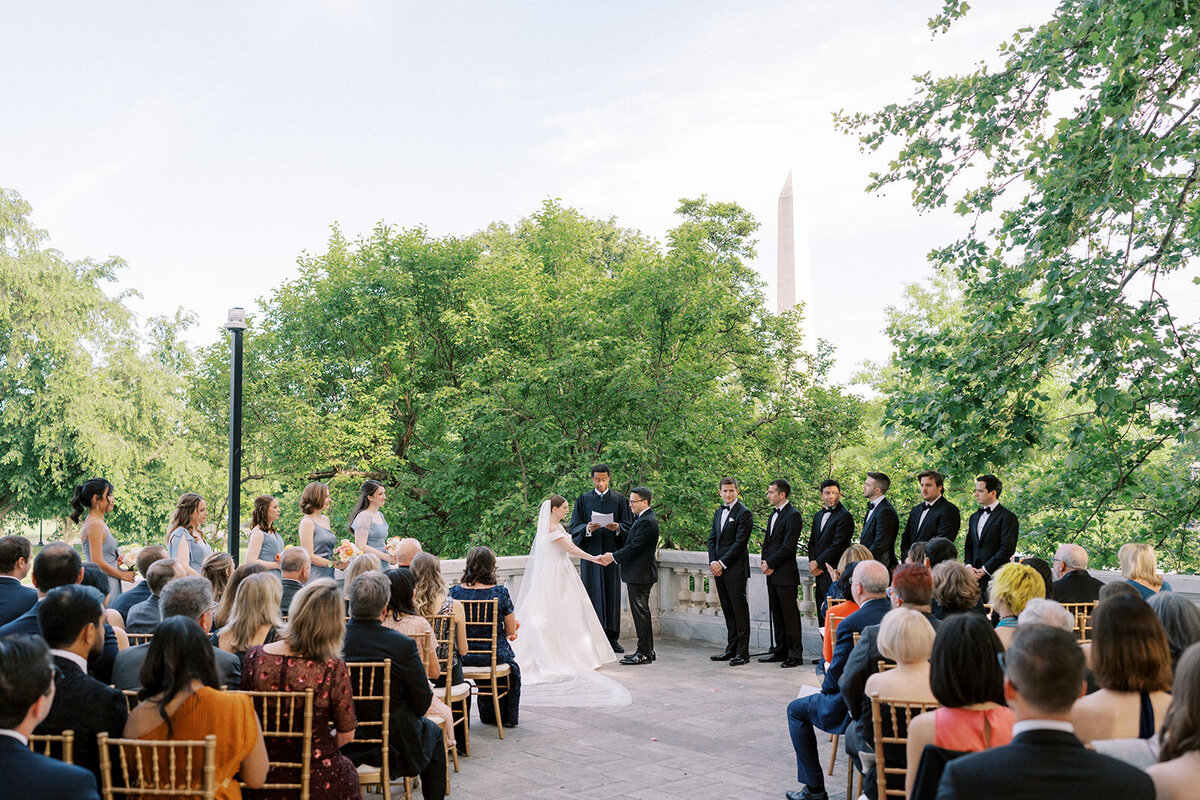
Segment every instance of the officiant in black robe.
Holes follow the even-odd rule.
[[[577,546],[593,556],[616,550],[623,546],[632,521],[632,514],[627,498],[609,487],[611,472],[606,464],[596,464],[591,471],[594,489],[581,495],[575,503],[570,521],[569,533]],[[595,609],[599,620],[615,652],[625,652],[619,644],[621,584],[619,570],[615,563],[604,566],[581,560],[581,578]],[[592,512],[613,515],[613,523],[605,528],[591,524]]]

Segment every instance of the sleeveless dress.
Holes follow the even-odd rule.
[[[117,540],[110,530],[105,526],[106,536],[101,548],[101,559],[115,569],[117,568],[118,546]],[[107,604],[111,605],[121,593],[123,581],[106,575],[109,587],[107,599]],[[85,563],[99,561],[91,555],[89,537],[83,536],[83,553]]]
[[[263,538],[261,547],[258,558],[265,561],[278,563],[276,557],[282,554],[285,546],[281,536],[278,532],[272,531],[262,531]],[[273,573],[279,578],[281,575],[281,571],[277,565],[274,569],[267,570]]]
[[[175,558],[180,540],[186,540],[189,545],[189,565],[196,573],[200,573],[205,559],[212,554],[212,547],[201,538],[196,536],[183,527],[179,527],[170,533],[168,539],[168,556]]]
[[[550,530],[544,542],[536,543],[519,592],[514,612],[521,625],[518,637],[511,643],[516,659],[521,665],[524,703],[533,706],[618,706],[631,703],[631,695],[621,683],[595,672],[600,665],[616,661],[616,656],[600,623],[593,604],[566,550],[553,542],[571,538],[560,526]]]
[[[1007,745],[1012,741],[1012,728],[1015,721],[1015,714],[1009,707],[1000,706],[984,710],[942,707],[935,710],[935,746],[951,750],[977,752],[992,747]],[[985,739],[985,719],[990,735]]]
[[[313,540],[313,548],[314,554],[331,561],[334,559],[334,551],[339,544],[336,536],[331,529],[323,527],[314,523]],[[313,564],[310,572],[311,578],[335,578],[333,565],[321,566]]]

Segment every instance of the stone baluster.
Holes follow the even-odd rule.
[[[679,584],[679,589],[676,595],[678,602],[677,610],[687,612],[690,608],[691,598],[692,594],[690,584],[690,575],[686,568],[677,568],[672,568],[672,573]]]

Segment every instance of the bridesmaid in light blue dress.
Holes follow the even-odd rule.
[[[71,502],[72,509],[71,520],[77,524],[86,515],[81,530],[84,561],[95,563],[105,574],[108,580],[107,604],[111,604],[121,594],[123,583],[135,581],[134,572],[119,570],[118,565],[119,550],[117,541],[105,522],[105,515],[115,508],[112,484],[103,478],[93,478],[75,488]]]
[[[354,534],[356,544],[363,553],[371,553],[379,557],[384,564],[396,564],[396,557],[387,552],[388,525],[380,510],[386,499],[386,490],[382,484],[373,480],[368,480],[363,483],[358,501],[349,515],[350,527]]]
[[[246,556],[246,563],[255,563],[281,578],[281,572],[278,560],[285,548],[284,542],[274,526],[281,515],[280,505],[275,497],[268,495],[260,495],[255,500],[252,516],[252,529],[250,533]]]
[[[302,548],[308,551],[311,565],[310,580],[318,578],[334,578],[334,568],[344,569],[347,562],[336,562],[334,554],[338,541],[332,530],[326,513],[331,503],[331,497],[328,485],[320,482],[312,482],[306,486],[301,495],[300,506],[304,515],[299,524],[299,536]]]
[[[167,547],[169,557],[177,559],[184,569],[187,576],[200,576],[204,561],[212,552],[212,547],[205,540],[201,532],[201,527],[207,519],[207,508],[205,500],[197,493],[184,493],[179,500],[170,520]]]

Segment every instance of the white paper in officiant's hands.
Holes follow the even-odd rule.
[[[591,518],[591,522],[601,527],[603,527],[614,522],[614,514],[610,513],[606,513],[592,512]]]

